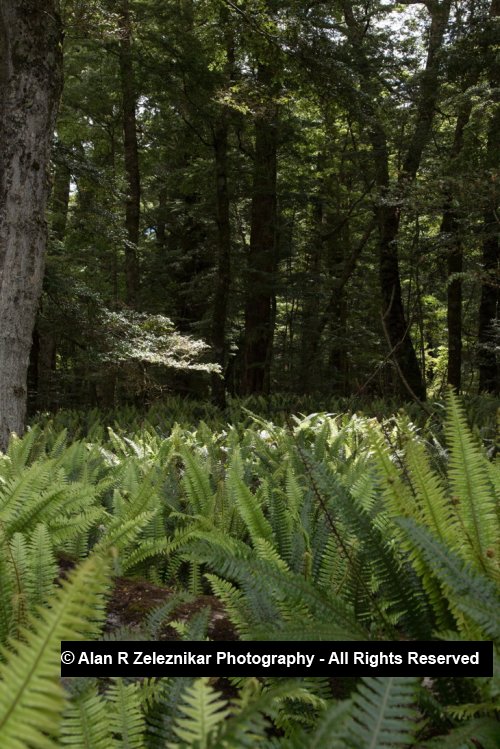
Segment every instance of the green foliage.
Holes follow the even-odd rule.
[[[196,746],[200,749],[208,749],[210,742],[210,738],[220,723],[228,716],[229,712],[224,702],[220,697],[210,686],[207,679],[198,679],[185,691],[181,713],[174,726],[174,732],[182,744],[171,744],[170,749],[177,749],[181,746]]]
[[[22,631],[21,638],[10,642],[9,650],[3,649],[4,662],[0,667],[0,740],[2,745],[17,749],[48,749],[56,746],[64,700],[62,685],[56,683],[60,665],[60,641],[90,638],[98,634],[103,615],[103,596],[108,584],[107,564],[100,558],[90,558],[81,565],[67,582],[63,582],[62,589],[53,596],[51,608],[47,610],[39,609],[36,616],[31,618],[26,629]]]
[[[316,414],[280,424],[246,413],[244,422],[230,426],[209,415],[195,427],[188,427],[192,406],[135,423],[135,413],[124,411],[124,425],[106,429],[95,412],[84,422],[65,412],[13,441],[0,462],[0,632],[4,646],[0,671],[0,736],[9,747],[68,746],[150,749],[191,746],[225,749],[255,745],[287,749],[310,746],[350,749],[437,745],[470,747],[477,736],[490,748],[497,733],[498,678],[438,681],[430,685],[409,678],[336,679],[335,694],[328,679],[231,679],[230,692],[215,680],[178,678],[147,681],[76,682],[51,691],[46,686],[58,677],[56,650],[60,639],[84,634],[102,618],[102,596],[109,585],[106,569],[111,563],[115,574],[147,577],[152,583],[174,589],[163,603],[142,616],[140,631],[112,630],[105,637],[161,637],[166,625],[181,640],[206,640],[211,629],[211,609],[201,600],[187,616],[182,612],[206,592],[216,596],[241,640],[264,640],[491,639],[500,648],[495,467],[466,425],[459,400],[449,395],[445,448],[436,438],[439,422],[418,427],[405,416],[380,420],[359,416]],[[59,588],[58,559],[88,557]]]
[[[353,700],[353,707],[351,723],[348,728],[352,736],[352,744],[359,749],[381,749],[385,747],[395,746],[399,747],[408,746],[414,743],[415,727],[415,713],[412,708],[417,680],[413,678],[393,677],[384,678],[369,678],[363,679]]]

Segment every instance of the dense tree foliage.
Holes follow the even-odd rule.
[[[124,399],[152,398],[170,387],[209,395],[224,405],[226,391],[234,395],[277,392],[417,398],[440,394],[448,382],[458,390],[498,392],[498,73],[495,44],[498,40],[498,1],[403,3],[305,3],[256,0],[242,4],[216,0],[166,2],[128,0],[118,3],[65,3],[64,87],[53,160],[54,186],[51,208],[51,239],[44,295],[34,337],[30,383],[33,407],[86,403],[110,405]],[[207,342],[222,374],[173,376],[145,363],[142,381],[119,379],[118,366],[101,368],[99,355],[110,334],[106,319],[131,312],[168,317],[179,332]]]

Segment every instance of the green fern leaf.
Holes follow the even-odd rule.
[[[47,527],[43,524],[39,524],[35,529],[31,537],[29,544],[29,571],[28,575],[29,581],[28,585],[30,590],[30,606],[46,603],[54,587],[54,583],[57,573],[57,565],[53,551],[51,540]]]
[[[410,677],[369,677],[363,679],[353,699],[352,717],[348,731],[351,737],[352,746],[358,749],[387,749],[391,747],[403,747],[413,744],[416,727],[415,712],[412,707],[415,697],[417,679]]]
[[[207,518],[212,518],[214,505],[214,495],[211,488],[209,476],[205,466],[198,461],[191,452],[184,450],[181,455],[185,465],[185,473],[182,479],[182,483],[191,505],[193,514],[200,515]]]
[[[475,553],[475,561],[484,570],[493,567],[488,556],[500,547],[500,530],[494,493],[489,480],[488,462],[473,438],[467,424],[465,414],[458,398],[450,391],[447,403],[447,420],[446,427],[447,441],[450,448],[450,455],[448,475],[456,513],[465,531],[466,537]]]
[[[430,740],[418,745],[418,749],[479,749],[497,749],[500,744],[500,722],[492,718],[481,717],[470,721],[453,729],[449,734],[438,736]]]
[[[229,472],[229,477],[228,479],[230,491],[234,502],[241,516],[244,521],[252,540],[261,538],[267,541],[272,545],[275,546],[272,529],[261,508],[258,499],[250,490],[238,475],[236,470],[232,467]]]
[[[112,707],[109,717],[114,735],[118,736],[120,741],[120,747],[124,749],[143,749],[144,743],[145,720],[141,707],[141,702],[138,684],[126,684],[122,678],[114,678],[106,696]]]
[[[174,729],[176,736],[183,742],[189,746],[195,745],[201,749],[208,749],[210,737],[215,731],[220,723],[226,719],[230,713],[225,700],[221,699],[221,695],[211,687],[207,677],[195,681],[193,685],[187,688],[184,694],[184,700],[181,709],[181,715],[177,718]],[[179,745],[171,744],[169,749],[175,749]]]
[[[404,529],[409,539],[423,555],[439,581],[443,586],[454,612],[459,612],[477,627],[487,637],[500,641],[500,622],[498,618],[500,607],[500,597],[498,588],[486,575],[478,573],[453,552],[442,544],[424,528],[407,518],[400,518],[393,521]],[[465,634],[469,634],[466,629]]]
[[[59,734],[60,720],[64,702],[62,688],[58,683],[60,664],[60,640],[74,640],[95,635],[98,623],[104,619],[102,599],[108,581],[107,566],[102,559],[92,558],[81,565],[68,581],[64,581],[49,610],[38,610],[38,619],[33,620],[33,630],[25,630],[23,641],[11,642],[12,652],[4,651],[5,663],[0,666],[0,746],[12,749],[51,749],[56,746],[55,737]]]
[[[118,744],[112,733],[108,706],[105,699],[98,693],[96,684],[92,684],[90,687],[68,700],[63,714],[60,740],[62,746],[77,749],[118,749]]]

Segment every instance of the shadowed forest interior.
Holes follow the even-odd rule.
[[[495,2],[368,4],[185,2],[78,3],[68,3],[64,47],[64,88],[56,129],[47,267],[30,364],[31,408],[149,402],[169,388],[224,402],[224,391],[234,396],[280,393],[415,399],[444,395],[447,382],[459,391],[498,393],[498,205],[499,121]],[[167,375],[154,337],[168,330],[167,317],[179,333],[207,343],[211,348],[201,360],[218,364],[223,376]],[[197,359],[198,347],[181,343],[179,362]]]

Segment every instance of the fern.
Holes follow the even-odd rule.
[[[33,630],[24,630],[23,641],[10,641],[12,652],[4,651],[5,661],[0,667],[0,745],[14,749],[48,749],[56,746],[56,737],[59,732],[63,701],[62,687],[57,683],[60,665],[60,640],[72,640],[95,635],[103,618],[102,598],[108,583],[107,564],[98,558],[91,558],[82,564],[62,587],[48,610],[39,610],[37,619],[32,621]]]
[[[202,551],[203,547],[199,546],[200,552],[203,559],[216,569],[220,577],[232,578],[238,581],[245,596],[245,607],[252,615],[255,623],[263,624],[267,622],[274,627],[279,627],[278,602],[287,601],[291,607],[306,606],[312,621],[329,622],[336,625],[339,639],[366,639],[366,632],[355,619],[350,608],[342,599],[326,595],[299,576],[286,571],[269,562],[257,559],[229,558],[213,550]],[[233,593],[232,604],[238,605]]]
[[[39,524],[33,532],[29,543],[28,572],[28,587],[30,591],[30,602],[31,606],[40,605],[47,602],[54,589],[54,583],[57,573],[57,566],[52,547],[50,536],[47,527],[43,524]]]
[[[436,539],[425,529],[409,519],[401,518],[395,521],[405,532],[413,544],[424,556],[433,569],[436,577],[443,586],[451,606],[455,613],[459,612],[458,625],[464,634],[469,634],[468,626],[463,626],[462,621],[473,623],[472,632],[476,627],[483,636],[500,641],[500,625],[498,614],[500,603],[500,591],[490,579],[474,570],[455,554]]]
[[[450,459],[448,473],[452,495],[456,511],[468,540],[474,551],[476,563],[485,571],[492,567],[490,555],[500,548],[500,529],[495,500],[489,479],[488,462],[473,439],[467,426],[464,414],[457,397],[450,391],[447,403],[447,417],[446,428],[447,440],[450,447]]]
[[[323,465],[313,464],[310,470],[318,492],[329,499],[324,501],[330,515],[341,525],[335,536],[342,543],[339,550],[347,557],[352,595],[358,615],[362,619],[365,610],[378,621],[378,625],[389,637],[394,635],[392,624],[401,622],[410,634],[424,639],[430,636],[431,624],[428,614],[426,598],[414,573],[397,553],[397,549],[389,543],[387,529],[381,530],[379,516],[370,515],[353,501],[348,492],[336,475],[326,470]],[[365,574],[371,570],[371,579]]]
[[[13,617],[14,590],[15,584],[13,575],[13,571],[6,545],[5,540],[0,530],[0,578],[1,582],[0,591],[0,644],[4,643],[11,632]]]
[[[477,718],[453,729],[446,735],[442,735],[418,745],[418,749],[477,749],[479,746],[482,749],[497,749],[500,744],[500,722],[492,718]]]
[[[144,741],[145,719],[142,711],[140,690],[137,684],[126,684],[122,678],[114,678],[106,696],[108,702],[113,709],[108,712],[113,735],[119,737],[120,745],[124,749],[144,749]]]
[[[412,706],[414,701],[417,682],[416,678],[394,677],[370,677],[363,679],[353,698],[353,710],[347,731],[351,745],[357,749],[386,749],[390,747],[400,747],[413,745],[416,726],[416,715]]]
[[[255,495],[249,490],[240,477],[233,461],[229,474],[228,483],[232,498],[241,516],[245,523],[252,540],[263,539],[274,545],[273,533],[270,523],[265,517],[263,512]]]
[[[62,746],[74,747],[74,749],[118,749],[118,743],[112,732],[112,725],[110,721],[109,710],[106,701],[98,692],[96,684],[92,683],[89,687],[74,696],[71,700],[67,700],[62,719],[61,736],[60,740]]]
[[[214,507],[214,498],[207,473],[200,461],[195,458],[193,454],[184,449],[182,456],[185,466],[185,473],[182,479],[182,483],[195,514],[208,518],[212,518]]]
[[[198,747],[198,749],[208,749],[210,739],[220,723],[228,717],[230,713],[227,704],[211,686],[205,677],[197,680],[185,690],[183,697],[183,703],[181,707],[181,713],[174,723],[174,733],[185,745]],[[177,749],[180,745],[176,743],[170,743],[168,749]]]

